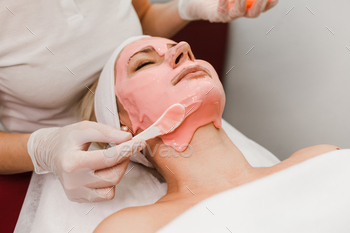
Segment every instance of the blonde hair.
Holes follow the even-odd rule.
[[[94,94],[96,90],[98,82],[98,80],[96,80],[89,88],[86,93],[81,100],[79,107],[80,116],[81,120],[85,120],[97,122],[94,109]],[[96,142],[93,143],[98,146],[100,149],[104,149],[109,147],[108,143]]]
[[[89,88],[86,93],[81,100],[78,105],[78,111],[80,115],[81,120],[85,120],[97,122],[94,109],[94,94],[96,90],[98,82],[98,80],[96,80]],[[152,168],[144,166],[147,171],[148,171],[156,178],[161,182],[165,182],[165,180],[163,176],[154,168]],[[97,142],[93,142],[97,147],[101,149],[105,149],[109,147],[108,143]]]

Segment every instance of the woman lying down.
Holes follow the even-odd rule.
[[[271,167],[252,167],[247,161],[242,153],[228,137],[221,127],[221,118],[225,104],[225,94],[217,74],[214,69],[208,62],[196,59],[188,43],[184,42],[177,43],[168,39],[152,37],[130,38],[123,46],[115,62],[115,90],[120,126],[137,135],[150,126],[162,115],[167,108],[176,103],[182,104],[186,110],[185,119],[180,126],[170,133],[147,141],[147,146],[144,151],[147,159],[168,184],[168,189],[166,195],[152,205],[126,208],[114,213],[100,223],[95,232],[112,232],[116,229],[120,232],[154,232],[161,228],[186,210],[203,200],[213,195],[256,180],[282,170],[316,156],[334,150],[340,150],[336,146],[328,145],[319,145],[303,149],[295,153],[289,158]],[[85,109],[85,115],[88,120],[95,120],[95,115],[93,111],[93,101],[86,97],[83,105]],[[97,83],[92,86],[91,91],[95,91]],[[112,114],[107,110],[102,114]]]

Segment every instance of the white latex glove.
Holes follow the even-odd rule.
[[[115,193],[114,186],[117,185],[126,171],[130,156],[143,149],[146,144],[144,140],[132,140],[132,135],[110,126],[94,122],[86,121],[85,121],[63,127],[45,128],[38,130],[31,134],[27,146],[28,152],[31,158],[37,174],[44,174],[52,171],[60,181],[69,200],[77,202],[95,202],[109,200],[113,198]],[[92,142],[101,142],[119,144],[119,145],[103,150],[87,151]]]
[[[211,22],[229,22],[237,18],[244,16],[250,18],[254,18],[259,16],[261,12],[264,12],[273,7],[278,3],[278,0],[255,0],[252,6],[247,9],[247,0],[179,0],[178,7],[179,13],[181,18],[185,20],[208,20]]]

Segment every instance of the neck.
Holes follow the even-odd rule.
[[[197,194],[204,195],[215,193],[232,188],[241,184],[253,177],[258,169],[251,167],[241,152],[232,142],[222,128],[218,129],[211,123],[197,129],[187,149],[182,153],[172,150],[172,155],[168,157],[160,156],[162,152],[159,149],[157,154],[153,159],[157,168],[167,181],[168,187],[167,195],[161,199],[162,201],[176,199]]]

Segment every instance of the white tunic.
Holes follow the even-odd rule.
[[[128,37],[142,34],[142,29],[139,20],[130,0],[107,0],[101,1],[71,0],[31,1],[17,0],[3,0],[0,9],[0,121],[8,132],[17,133],[29,133],[44,127],[62,126],[73,123],[79,119],[75,117],[75,107],[80,99],[87,91],[87,86],[91,85],[99,76],[100,72],[110,55],[119,44]]]

